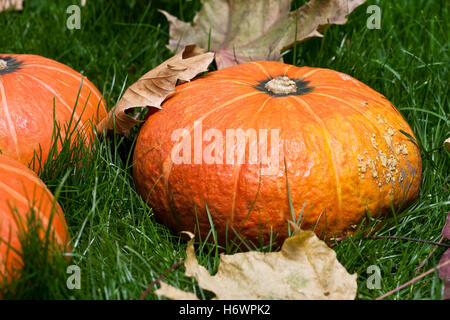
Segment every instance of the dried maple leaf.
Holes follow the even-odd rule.
[[[446,222],[442,230],[442,236],[447,239],[450,240],[450,212],[449,210],[446,220]]]
[[[164,293],[163,295],[167,297],[169,297],[174,300],[198,300],[198,297],[193,293],[187,292],[169,285],[162,281],[160,283],[161,286],[159,290]]]
[[[439,269],[439,274],[440,278],[444,280],[444,290],[443,299],[450,299],[450,249],[447,249],[445,253],[443,255],[440,260],[439,265],[445,265]],[[442,237],[450,240],[450,210],[447,217],[446,222],[442,230]]]
[[[0,13],[1,11],[12,10],[22,10],[23,8],[23,0],[0,0]]]
[[[439,277],[444,280],[444,288],[443,299],[450,299],[450,249],[447,249],[444,253],[440,260],[439,265],[443,266],[439,269]]]
[[[346,17],[358,6],[365,2],[365,0],[312,0],[295,11],[290,11],[291,0],[202,0],[203,7],[196,15],[192,24],[181,21],[165,11],[161,10],[170,23],[170,37],[168,48],[175,52],[189,44],[194,43],[203,48],[209,48],[216,53],[216,62],[219,69],[235,64],[257,60],[274,60],[279,59],[282,51],[296,43],[314,36],[322,36],[319,31],[330,24],[343,24],[347,21]]]
[[[187,248],[187,257],[185,263],[186,275],[195,279],[202,288],[215,293],[215,299],[227,300],[234,299],[238,300],[249,299],[354,299],[357,291],[356,274],[350,275],[338,261],[335,252],[331,249],[311,231],[303,231],[298,229],[294,235],[286,239],[280,252],[263,253],[259,252],[247,252],[220,256],[220,264],[217,274],[213,276],[202,266],[198,263],[195,253],[192,233]],[[161,287],[154,293],[173,299],[191,299],[195,298],[194,294],[179,290],[161,281]]]
[[[189,45],[184,48],[184,50],[179,53],[148,72],[126,90],[114,109],[110,111],[107,117],[100,122],[97,127],[97,132],[102,133],[104,129],[114,129],[114,123],[118,133],[126,133],[135,125],[141,122],[126,114],[127,110],[138,107],[154,107],[160,109],[163,101],[171,94],[175,92],[175,87],[178,81],[186,82],[190,80],[200,73],[206,71],[209,65],[214,58],[214,53],[209,52],[205,53],[194,45]]]

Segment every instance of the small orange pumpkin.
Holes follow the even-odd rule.
[[[17,55],[7,54],[0,54],[0,150],[3,154],[18,160],[27,166],[32,160],[35,150],[40,158],[40,163],[36,163],[34,168],[36,173],[47,157],[51,145],[55,119],[62,131],[64,138],[64,130],[73,115],[71,130],[78,121],[78,130],[85,133],[87,137],[92,137],[93,129],[91,123],[95,125],[100,120],[106,116],[106,108],[101,94],[98,90],[88,79],[69,67],[56,61],[39,56],[22,54]],[[82,82],[81,92],[80,86]]]
[[[27,215],[33,212],[40,221],[45,231],[48,227],[51,218],[51,230],[54,235],[55,245],[65,249],[69,239],[66,221],[62,210],[58,203],[54,201],[54,197],[37,175],[32,171],[19,162],[2,155],[0,155],[0,282],[5,274],[7,280],[11,280],[19,269],[21,268],[22,262],[16,251],[21,252],[20,236],[26,231],[27,223]]]
[[[391,211],[390,204],[397,208],[412,201],[417,197],[421,179],[421,159],[419,149],[400,129],[414,137],[413,132],[397,110],[384,96],[352,77],[334,70],[305,67],[298,67],[277,62],[264,62],[247,63],[216,71],[198,79],[178,86],[175,94],[162,105],[162,109],[149,116],[139,134],[134,154],[133,174],[138,192],[154,209],[161,221],[176,231],[185,230],[194,231],[197,221],[203,237],[210,231],[209,213],[221,243],[235,236],[233,229],[245,239],[255,241],[262,238],[266,243],[272,231],[282,240],[287,236],[288,220],[293,220],[291,206],[303,229],[313,229],[323,235],[335,235],[351,232],[368,213],[372,216],[380,216]]]

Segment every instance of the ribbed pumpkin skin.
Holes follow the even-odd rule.
[[[267,243],[271,228],[281,241],[287,236],[287,220],[292,220],[286,183],[284,158],[286,162],[290,193],[297,220],[304,204],[302,229],[315,228],[316,232],[329,235],[351,232],[366,215],[366,210],[374,217],[390,212],[390,200],[396,209],[403,203],[408,204],[417,197],[421,179],[421,161],[419,149],[399,129],[403,130],[413,136],[413,132],[397,110],[385,97],[350,76],[332,70],[292,66],[277,62],[253,62],[216,71],[194,81],[178,86],[175,94],[163,104],[162,109],[151,115],[141,129],[135,148],[133,174],[138,192],[149,204],[163,223],[175,230],[194,230],[196,224],[195,211],[203,237],[211,230],[205,205],[206,202],[220,240],[223,244],[228,223],[228,239],[235,237],[231,227],[238,231],[242,225],[241,235],[248,240],[257,241],[261,235]],[[220,130],[225,138],[225,129],[279,129],[279,165],[275,175],[259,175],[261,165],[248,163],[248,143],[245,164],[194,164],[174,164],[171,157],[172,148],[179,142],[170,140],[175,129],[187,128],[191,135],[191,157],[194,158],[193,126],[197,120],[202,120],[203,131],[212,128]],[[311,90],[301,95],[273,96],[256,88],[260,82],[283,75],[295,80],[302,79]],[[212,142],[207,141],[203,143],[203,151]],[[246,220],[247,215],[254,202],[253,209]],[[271,141],[268,133],[269,151]]]
[[[74,128],[74,123],[80,120],[77,128],[86,133],[86,137],[91,137],[93,132],[90,120],[94,125],[106,115],[106,108],[101,94],[98,90],[88,79],[69,67],[53,60],[34,55],[24,55],[0,54],[0,58],[8,62],[9,67],[5,70],[0,70],[0,149],[3,154],[18,160],[27,166],[31,160],[35,151],[40,154],[39,144],[42,150],[41,166],[47,157],[51,143],[54,125],[53,118],[53,101],[55,101],[55,118],[62,130],[71,118],[82,80],[83,84],[73,117],[71,128]],[[35,172],[39,170],[40,164],[35,164]]]
[[[16,221],[21,221],[26,229],[27,221],[27,216],[34,208],[34,212],[39,218],[43,228],[47,229],[50,218],[52,218],[51,223],[57,245],[64,249],[69,239],[66,221],[62,210],[57,202],[54,204],[54,197],[44,184],[33,171],[29,169],[19,162],[2,155],[0,155],[0,237],[3,241],[0,241],[0,276],[6,274],[8,279],[12,278],[17,270],[21,268],[21,261],[19,256],[10,247],[20,251],[19,228]],[[53,218],[51,215],[54,206]]]

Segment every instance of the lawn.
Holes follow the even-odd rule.
[[[71,260],[55,257],[50,261],[41,254],[42,244],[31,233],[24,251],[25,267],[19,280],[6,287],[3,294],[5,298],[72,299],[138,299],[150,283],[185,256],[186,241],[159,224],[152,210],[136,193],[131,173],[133,147],[138,133],[137,127],[126,137],[112,133],[105,139],[98,139],[87,157],[81,151],[66,149],[57,157],[47,162],[40,176],[55,194],[66,215],[72,240]],[[352,13],[346,25],[335,25],[326,30],[324,38],[315,38],[292,49],[284,55],[285,62],[301,66],[330,68],[353,76],[387,97],[398,109],[414,131],[421,150],[423,165],[422,184],[418,201],[402,211],[394,213],[376,234],[439,241],[450,204],[449,153],[442,146],[445,139],[450,136],[449,101],[449,2],[445,0],[367,1]],[[127,1],[88,0],[86,6],[81,9],[81,29],[72,31],[66,27],[67,9],[73,2],[64,0],[28,0],[22,12],[0,12],[0,52],[37,54],[65,63],[88,77],[101,90],[109,107],[113,107],[127,86],[172,55],[165,47],[168,40],[168,23],[158,9],[162,8],[186,21],[190,21],[201,6],[200,1],[145,1],[141,0]],[[436,246],[425,243],[387,239],[371,240],[353,237],[335,244],[338,259],[350,273],[358,273],[358,299],[374,299],[438,264],[445,248],[438,248],[427,261],[422,271],[415,270]],[[436,271],[386,299],[441,299],[443,283]],[[197,293],[199,297],[208,298],[211,294],[203,291],[191,279],[184,276],[184,267],[170,271],[165,280],[174,286]],[[205,244],[204,250],[198,251],[200,262],[212,272],[217,270],[219,259],[213,244]],[[380,5],[382,12],[381,29],[368,29],[366,8],[372,4]],[[67,265],[77,265],[81,271],[81,290],[69,290],[66,285]],[[373,264],[381,269],[381,288],[369,289],[366,282],[370,275],[367,270]],[[159,299],[156,295],[149,293],[147,299]],[[295,1],[294,7],[306,1]],[[378,223],[372,220],[367,227]]]

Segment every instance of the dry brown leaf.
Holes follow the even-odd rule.
[[[441,268],[440,267],[439,274],[440,278],[444,280],[444,286],[443,299],[450,299],[450,264],[448,264]],[[446,222],[442,230],[442,237],[447,239],[450,240],[450,210],[447,215]],[[442,265],[449,262],[450,260],[450,249],[447,249],[444,253],[440,260],[439,265]]]
[[[0,12],[8,10],[22,10],[23,8],[23,0],[0,0]]]
[[[280,59],[281,52],[294,44],[315,36],[322,36],[319,31],[331,24],[344,24],[347,20],[346,16],[366,0],[311,0],[295,11],[290,11],[291,0],[203,0],[202,9],[196,14],[193,23],[187,23],[179,20],[165,11],[161,10],[170,23],[170,37],[168,48],[175,52],[189,44],[194,43],[203,48],[209,48],[216,53],[216,62],[219,69],[232,65],[245,62],[259,60],[275,60]]]
[[[450,240],[450,210],[447,214],[446,222],[442,230],[442,237],[447,239]]]
[[[161,288],[157,290],[165,293],[162,295],[169,297],[174,300],[199,300],[197,296],[193,293],[187,292],[169,285],[162,281],[160,281]]]
[[[114,128],[114,118],[117,132],[122,134],[128,132],[132,127],[141,122],[126,114],[127,110],[138,107],[154,107],[160,109],[163,101],[171,94],[175,92],[175,87],[178,81],[186,82],[190,80],[200,73],[207,71],[207,68],[214,58],[214,53],[210,52],[206,53],[194,45],[187,45],[184,50],[164,62],[144,75],[127,89],[113,110],[111,110],[107,117],[100,122],[97,127],[97,132],[102,133],[104,129],[110,130]]]
[[[439,269],[439,276],[444,282],[443,295],[443,299],[448,300],[450,299],[450,249],[447,249],[444,253],[439,262],[439,265],[443,266]]]
[[[191,237],[187,247],[187,257],[185,263],[186,275],[194,278],[203,289],[211,291],[216,295],[215,299],[226,300],[271,299],[296,300],[303,299],[319,300],[326,299],[355,299],[357,289],[356,274],[350,275],[336,258],[336,253],[331,249],[311,231],[304,231],[298,229],[294,235],[286,239],[280,252],[263,253],[259,252],[248,252],[231,255],[220,254],[220,265],[216,275],[211,276],[207,269],[200,265],[197,260],[193,243],[193,235],[189,233]],[[192,299],[192,293],[182,291],[165,283],[154,293],[172,299]]]

